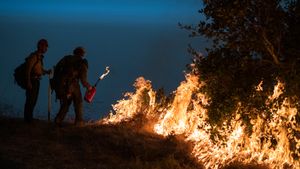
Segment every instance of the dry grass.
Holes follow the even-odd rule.
[[[201,168],[188,154],[188,147],[178,141],[174,138],[163,138],[159,136],[134,130],[125,126],[88,125],[84,127],[75,127],[69,124],[62,128],[57,128],[52,124],[42,121],[37,121],[31,125],[24,124],[22,119],[16,119],[0,118],[0,168],[10,168],[8,169],[18,168],[39,169],[44,168],[50,169],[54,168],[77,169],[125,169],[138,169],[145,168],[158,169],[167,168],[180,169]]]
[[[58,128],[44,121],[36,121],[31,125],[25,124],[22,119],[0,118],[0,168],[3,169],[94,169],[198,169],[205,168],[189,155],[192,148],[178,137],[172,136],[165,138],[142,130],[133,128],[132,125],[121,124],[116,126],[89,124],[83,127],[74,127],[71,123],[62,128]],[[257,169],[266,168],[266,166],[248,165],[243,165],[237,163],[226,167],[226,169]]]

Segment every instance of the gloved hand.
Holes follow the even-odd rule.
[[[93,86],[89,86],[88,85],[87,90],[90,91],[94,88],[96,87]]]
[[[44,73],[45,74],[52,74],[52,69],[47,69],[49,70],[45,70]]]

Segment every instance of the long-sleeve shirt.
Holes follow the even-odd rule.
[[[43,67],[43,55],[38,53],[39,52],[33,52],[27,57],[26,64],[26,68],[25,72],[26,74],[26,78],[28,81],[28,82],[33,78],[38,78],[43,75],[45,71]]]
[[[88,82],[87,80],[87,76],[88,66],[87,61],[80,56],[73,55],[69,55],[67,56],[66,56],[58,62],[57,66],[58,70],[56,74],[56,72],[54,72],[54,75],[58,75],[61,80],[60,83],[62,84],[67,83],[67,87],[68,85],[71,90],[72,88],[73,82],[77,83],[79,79],[80,81],[84,87],[88,88],[91,86]]]
[[[79,72],[79,78],[81,82],[84,87],[89,88],[91,85],[88,83],[87,78],[88,64],[86,60],[81,64],[81,68]]]

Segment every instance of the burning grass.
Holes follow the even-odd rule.
[[[137,79],[134,85],[136,88],[136,92],[126,94],[126,98],[117,102],[113,107],[114,111],[110,116],[100,121],[101,124],[119,124],[123,122],[131,123],[136,122],[139,127],[147,126],[148,131],[167,137],[171,135],[180,135],[184,138],[185,142],[192,145],[191,155],[195,157],[205,168],[268,168],[300,168],[300,164],[299,160],[300,154],[300,127],[297,121],[298,113],[297,109],[290,104],[290,98],[286,97],[282,97],[284,86],[285,85],[281,82],[274,86],[274,92],[260,105],[269,108],[261,111],[254,106],[244,105],[240,103],[236,106],[235,112],[231,113],[231,116],[223,120],[221,124],[212,124],[207,113],[207,106],[210,102],[209,98],[198,90],[206,84],[199,82],[198,76],[187,74],[186,78],[172,95],[172,99],[164,104],[157,100],[157,94],[152,88],[150,82],[141,77]],[[256,97],[263,89],[260,82],[257,87],[253,89],[253,97]],[[245,122],[244,118],[248,118]]]

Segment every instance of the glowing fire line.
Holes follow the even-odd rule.
[[[251,163],[262,164],[266,164],[273,168],[283,168],[287,166],[291,168],[300,168],[299,160],[294,159],[295,156],[300,157],[300,138],[295,134],[300,132],[300,128],[296,121],[297,109],[290,106],[289,99],[286,97],[281,105],[274,101],[283,94],[284,84],[280,82],[274,87],[274,92],[268,99],[265,104],[274,106],[270,108],[271,118],[267,120],[262,116],[252,117],[250,121],[252,125],[252,134],[246,133],[246,126],[241,119],[242,109],[243,105],[239,104],[235,112],[230,121],[225,121],[221,127],[214,126],[208,123],[208,116],[207,111],[204,106],[209,105],[209,98],[198,90],[205,84],[199,83],[199,78],[193,75],[187,74],[185,79],[176,90],[173,102],[163,108],[159,111],[155,108],[159,107],[156,101],[156,93],[152,89],[151,82],[141,77],[137,79],[134,85],[137,88],[135,93],[129,93],[126,95],[127,99],[120,100],[113,107],[114,112],[108,117],[103,119],[101,123],[117,123],[135,118],[139,113],[143,113],[146,119],[156,120],[152,125],[153,132],[165,136],[172,134],[185,136],[186,141],[194,143],[194,147],[192,153],[206,168],[219,168],[236,161],[247,164]],[[263,91],[262,82],[256,88],[256,92]],[[218,132],[218,136],[212,134],[213,130]],[[213,141],[210,137],[213,136]]]

